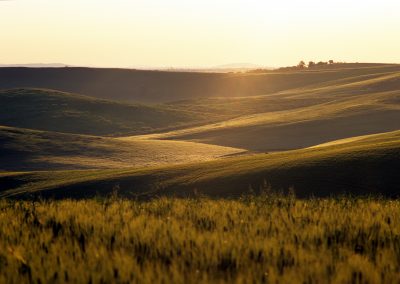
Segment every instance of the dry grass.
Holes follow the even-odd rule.
[[[290,196],[286,198],[264,194],[258,197],[245,197],[240,200],[178,199],[158,199],[147,202],[130,201],[115,199],[78,201],[20,202],[0,200],[0,282],[19,283],[27,282],[42,283],[52,282],[93,283],[202,283],[206,282],[237,283],[396,283],[400,276],[400,202],[380,199],[355,199],[349,198],[297,200]]]

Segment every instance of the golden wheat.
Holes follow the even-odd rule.
[[[214,200],[203,198],[187,199],[163,198],[145,202],[114,199],[75,201],[0,201],[0,282],[19,283],[27,282],[42,283],[52,282],[107,283],[202,283],[206,282],[229,283],[380,283],[395,283],[400,277],[400,201],[377,199],[355,199],[349,198],[298,200],[292,197],[272,196],[265,194],[258,197],[246,197],[239,200]]]

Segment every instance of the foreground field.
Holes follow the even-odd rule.
[[[211,281],[225,283],[328,283],[396,283],[400,277],[400,201],[373,199],[352,199],[348,198],[297,200],[292,196],[286,198],[264,194],[257,197],[245,197],[239,200],[179,199],[156,199],[149,202],[127,201],[114,198],[99,200],[73,201],[27,202],[0,201],[0,282],[22,283],[27,282],[43,283],[54,282],[92,283],[130,282],[135,283],[194,283]]]

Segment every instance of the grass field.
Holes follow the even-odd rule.
[[[212,200],[203,198],[185,199],[163,198],[145,202],[123,200],[116,198],[79,201],[0,201],[0,283],[64,283],[231,283],[397,283],[400,277],[400,202],[396,200],[347,198],[297,200],[292,196],[284,197],[265,193],[257,197],[246,196],[239,200]]]

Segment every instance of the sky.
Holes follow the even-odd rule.
[[[177,0],[0,0],[0,64],[49,63],[64,63],[69,65],[115,67],[209,67],[233,63],[250,63],[271,67],[295,65],[301,60],[326,61],[330,59],[347,62],[377,62],[400,63],[400,0],[394,0],[345,0]]]

